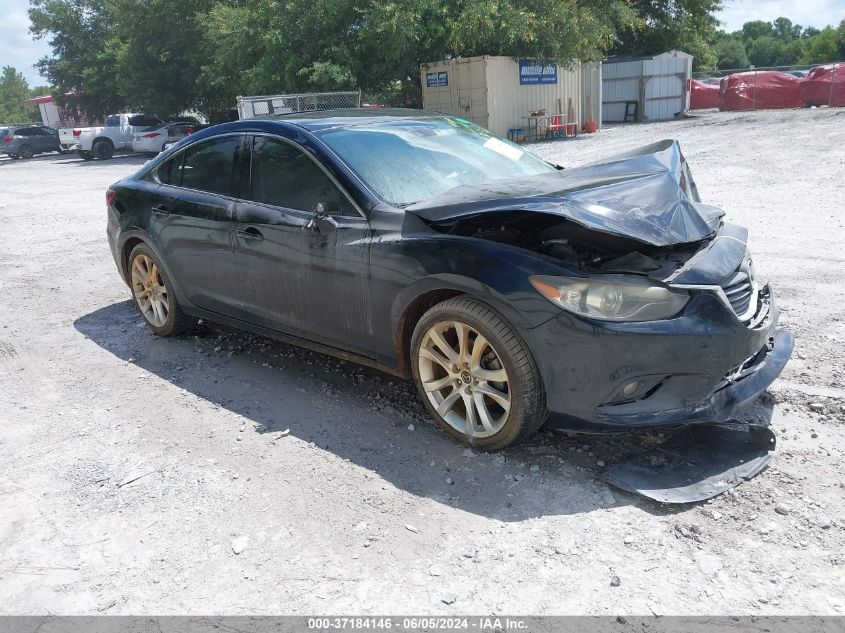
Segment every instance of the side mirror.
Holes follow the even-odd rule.
[[[337,223],[331,216],[325,215],[318,215],[315,221],[316,230],[322,235],[328,235],[337,229]]]

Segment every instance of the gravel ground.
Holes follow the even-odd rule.
[[[638,498],[594,480],[598,461],[609,463],[663,440],[655,434],[604,437],[543,432],[527,445],[490,456],[457,446],[429,423],[408,382],[262,338],[207,324],[192,337],[158,340],[143,327],[114,268],[105,237],[104,190],[143,162],[134,156],[93,163],[56,155],[15,162],[0,158],[0,293],[0,492],[0,614],[493,613],[550,614],[845,614],[845,389],[845,304],[843,203],[845,199],[845,109],[782,112],[708,113],[669,123],[610,127],[593,136],[533,146],[538,153],[572,166],[663,138],[679,138],[704,199],[728,210],[730,219],[749,226],[757,271],[772,278],[782,309],[782,324],[797,334],[795,355],[782,376],[744,417],[771,421],[779,446],[769,468],[750,482],[707,503],[672,508]]]

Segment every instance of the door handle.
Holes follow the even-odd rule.
[[[167,206],[163,204],[161,204],[152,207],[152,213],[156,215],[169,215],[169,210]]]
[[[260,241],[264,239],[263,234],[257,229],[253,227],[249,227],[245,229],[238,229],[236,232],[239,237],[249,240]]]

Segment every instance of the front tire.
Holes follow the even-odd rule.
[[[171,282],[157,257],[146,244],[139,244],[131,251],[128,261],[129,276],[134,302],[146,324],[155,333],[162,336],[174,336],[188,331],[195,324],[195,319],[184,314],[178,304]]]
[[[536,363],[527,346],[512,325],[491,307],[469,296],[459,296],[438,304],[425,313],[415,328],[411,343],[413,376],[421,399],[440,427],[457,440],[488,450],[498,450],[527,439],[545,422],[547,415],[546,396]]]

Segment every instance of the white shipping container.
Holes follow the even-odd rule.
[[[602,117],[605,122],[621,122],[626,120],[626,103],[628,115],[627,120],[652,121],[671,119],[688,109],[688,89],[693,57],[680,51],[670,51],[659,55],[639,57],[615,57],[604,60],[602,67]],[[636,106],[636,117],[631,116],[635,113],[634,103]]]
[[[565,121],[571,105],[573,116],[572,121],[580,129],[588,117],[600,124],[598,116],[601,100],[601,85],[595,81],[596,72],[601,73],[601,65],[585,67],[591,78],[585,82],[599,93],[591,97],[594,113],[591,117],[586,112],[581,64],[573,63],[571,67],[556,64],[556,82],[550,83],[520,84],[520,62],[515,58],[500,56],[480,56],[424,64],[421,68],[421,80],[424,109],[460,116],[503,136],[511,129],[522,129],[527,133],[528,117],[532,111],[544,109],[548,115],[562,114]],[[547,81],[551,80],[550,75],[544,75]]]

